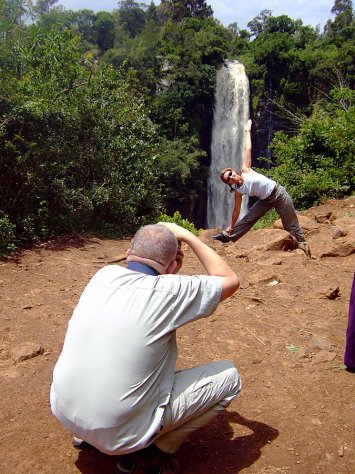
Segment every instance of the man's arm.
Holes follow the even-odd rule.
[[[251,154],[252,150],[251,133],[251,127],[252,121],[249,119],[245,127],[245,132],[244,151],[244,155],[242,171],[246,172],[250,171],[251,167],[251,159],[252,155]]]
[[[158,223],[165,226],[172,231],[177,239],[187,243],[195,254],[209,275],[220,277],[222,286],[221,301],[233,295],[239,287],[239,280],[237,276],[225,261],[208,246],[205,244],[197,237],[188,230],[173,223],[163,222]]]

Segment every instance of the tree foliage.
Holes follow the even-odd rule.
[[[132,0],[123,0],[117,3],[119,7],[118,14],[120,23],[123,27],[130,37],[136,37],[142,30],[145,24],[145,20],[146,14],[145,12],[147,7],[144,3],[139,3]]]
[[[332,107],[325,109],[316,109],[310,118],[302,120],[299,134],[291,138],[281,131],[277,133],[272,143],[276,166],[270,172],[272,176],[285,185],[292,195],[297,206],[304,207],[309,207],[327,197],[342,197],[355,189],[355,147],[353,138],[355,131],[355,110],[352,105],[342,110]],[[355,96],[352,90],[342,91],[338,90],[331,91],[334,98],[346,97],[347,101],[353,100]]]
[[[94,64],[78,62],[79,52],[76,46],[77,40],[67,31],[52,30],[49,35],[43,35],[39,30],[33,29],[26,45],[22,47],[20,58],[23,71],[19,78],[8,111],[3,111],[0,126],[0,142],[1,156],[0,165],[2,225],[8,221],[7,229],[14,225],[17,233],[24,242],[63,232],[104,231],[113,235],[122,235],[133,231],[142,222],[157,213],[160,208],[160,197],[154,171],[156,146],[159,140],[153,125],[147,116],[144,103],[135,86],[134,78],[123,71],[116,71],[110,66],[96,68]]]
[[[213,11],[211,7],[207,4],[205,0],[161,0],[161,9],[164,15],[166,20],[171,20],[174,22],[179,22],[186,18],[194,18],[204,20],[212,17]]]
[[[48,13],[53,6],[57,3],[58,3],[58,0],[37,0],[35,5],[33,9],[36,14],[41,15],[45,13]]]

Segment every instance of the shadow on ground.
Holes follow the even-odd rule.
[[[177,455],[182,467],[181,474],[207,474],[211,473],[235,474],[250,466],[258,460],[261,455],[261,449],[266,445],[272,442],[279,434],[278,430],[262,422],[247,419],[236,412],[225,412],[218,417],[215,422],[201,429],[193,435],[189,441],[184,444]],[[118,457],[105,455],[91,447],[90,449],[80,451],[76,463],[77,468],[84,474],[117,474],[116,464]],[[147,470],[145,459],[137,453],[133,456],[136,464],[135,474],[145,474]],[[250,434],[239,436],[235,433],[239,430],[234,429],[231,424],[244,426],[250,430]],[[173,470],[166,468],[163,474],[175,474]]]

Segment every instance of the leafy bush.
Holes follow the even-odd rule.
[[[194,235],[198,235],[198,231],[194,225],[195,224],[191,223],[186,219],[182,218],[181,214],[177,211],[173,214],[173,216],[172,217],[165,214],[160,214],[157,218],[156,223],[161,221],[164,222],[171,222],[176,224],[188,230],[194,234]]]
[[[67,31],[51,31],[46,35],[34,30],[28,45],[22,45],[22,67],[26,72],[17,83],[18,93],[12,97],[11,107],[6,113],[2,111],[0,134],[0,148],[2,152],[0,164],[0,208],[14,225],[18,240],[24,242],[34,242],[52,235],[69,232],[107,232],[118,237],[133,233],[142,223],[144,218],[153,218],[161,207],[161,194],[155,171],[155,153],[159,138],[154,126],[148,117],[143,100],[129,71],[115,70],[109,66],[95,67],[89,63],[79,63],[76,43]]]
[[[268,174],[286,187],[293,199],[296,207],[307,208],[319,202],[326,197],[338,198],[350,193],[355,187],[355,146],[353,138],[355,134],[355,110],[353,106],[346,110],[339,110],[335,113],[317,110],[311,118],[302,120],[300,133],[296,136],[290,138],[283,132],[276,133],[271,145],[277,166],[268,170]]]
[[[16,249],[15,225],[10,222],[8,216],[0,214],[0,256],[4,255],[15,250]]]
[[[277,210],[271,209],[260,219],[255,223],[252,229],[255,230],[261,229],[266,227],[270,227],[279,217],[279,216],[276,211]]]

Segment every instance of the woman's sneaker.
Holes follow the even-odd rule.
[[[299,248],[305,253],[307,257],[311,258],[311,253],[310,248],[307,242],[298,242],[298,248]]]
[[[221,241],[222,243],[226,243],[230,242],[230,239],[228,235],[223,231],[221,233],[214,235],[211,236],[212,239],[215,240]]]

